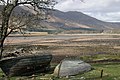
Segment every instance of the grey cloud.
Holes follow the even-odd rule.
[[[62,1],[57,5],[56,6],[57,9],[64,11],[78,11],[83,12],[98,19],[106,21],[120,21],[119,16],[120,18],[120,14],[118,14],[120,11],[120,0],[84,0],[84,3],[79,2],[79,0],[73,0],[75,1],[71,0],[64,0]],[[111,13],[113,14],[108,14]]]
[[[91,16],[103,21],[112,22],[120,22],[120,12],[115,12],[111,13],[107,12],[109,13],[99,12],[82,12],[84,13]]]

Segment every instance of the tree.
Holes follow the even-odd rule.
[[[53,0],[0,0],[0,2],[3,6],[4,5],[2,10],[1,17],[2,19],[0,29],[0,59],[2,58],[3,50],[4,50],[3,45],[5,40],[7,36],[13,32],[15,30],[21,27],[22,26],[24,26],[26,24],[21,25],[21,26],[18,26],[14,24],[12,23],[15,21],[17,20],[14,18],[13,19],[11,15],[15,7],[16,9],[16,7],[21,5],[24,6],[29,6],[33,7],[33,8],[35,12],[36,10],[37,14],[43,12],[43,13],[47,11],[45,10],[49,10],[48,9],[53,7],[54,6],[56,2]],[[28,18],[26,21],[29,20]],[[22,21],[17,22],[19,23]],[[16,26],[17,27],[14,27]]]

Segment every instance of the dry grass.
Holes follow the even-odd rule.
[[[97,35],[56,35],[38,36],[34,38],[26,38],[26,39],[18,37],[16,38],[12,37],[8,38],[8,41],[6,41],[5,52],[12,51],[16,49],[18,49],[22,48],[26,49],[26,54],[24,55],[28,55],[29,51],[43,53],[49,53],[53,54],[53,57],[52,64],[55,64],[59,62],[63,59],[67,57],[78,58],[79,58],[85,61],[99,60],[110,59],[120,59],[120,35],[114,34],[116,35],[111,35],[109,34],[105,35],[99,34],[101,35],[95,34]],[[92,64],[94,70],[93,70],[89,72],[84,74],[80,74],[76,76],[72,77],[70,77],[70,80],[75,80],[80,79],[82,80],[81,77],[85,77],[86,79],[84,80],[118,80],[120,79],[119,70],[120,65],[118,64],[115,65],[114,63],[112,64],[108,64],[107,62],[108,65],[101,63],[103,64]],[[47,74],[44,76],[40,76],[36,77],[36,80],[45,79],[50,79],[52,78],[56,80],[68,80],[68,78],[54,78],[52,74]],[[103,69],[104,71],[104,73],[103,78],[100,78],[100,70]],[[22,80],[26,79],[32,80],[32,78],[24,78],[20,80]],[[15,79],[14,78],[10,80],[17,80]],[[61,38],[59,37],[64,36]],[[41,37],[43,38],[40,38]],[[56,38],[57,37],[59,38]]]
[[[8,44],[9,48],[9,50],[13,50],[21,48],[24,48],[29,51],[29,50],[33,50],[33,52],[37,51],[41,53],[49,53],[53,54],[54,58],[55,58],[54,60],[59,58],[60,60],[57,60],[60,61],[62,59],[66,57],[79,57],[84,55],[84,56],[88,55],[103,54],[116,55],[120,55],[120,48],[119,50],[120,42],[120,35],[114,34],[110,35],[106,34],[108,35],[103,34],[105,35],[100,34],[98,35],[99,34],[89,35],[91,34],[86,35],[82,34],[84,35],[53,35],[42,36],[38,36],[34,38],[26,37],[25,40],[22,36],[21,38],[19,37],[16,38],[10,37],[6,40],[6,44]],[[7,49],[6,52],[8,51]],[[62,36],[62,38],[60,37]],[[17,46],[14,46],[15,45]],[[11,46],[13,47],[10,47]]]

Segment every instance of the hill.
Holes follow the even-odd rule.
[[[59,24],[64,25],[60,27],[63,28],[68,29],[72,28],[70,29],[79,28],[84,28],[89,29],[102,30],[111,29],[115,29],[120,28],[120,23],[117,23],[105,22],[98,20],[95,18],[89,16],[80,12],[72,11],[67,12],[63,12],[57,10],[53,11],[52,16],[53,14],[54,21],[50,21],[53,22],[55,25],[56,23]]]
[[[64,12],[56,10],[52,10],[54,11],[48,11],[51,13],[48,15],[48,19],[46,20],[38,20],[36,24],[34,25],[27,25],[26,29],[24,30],[31,31],[46,31],[50,33],[57,33],[61,32],[68,33],[74,33],[89,32],[100,32],[107,31],[116,30],[120,29],[120,23],[105,22],[89,16],[80,12],[74,11]],[[17,7],[14,9],[14,13],[19,13],[23,12],[26,13],[34,14],[34,12],[22,6],[21,7]],[[2,6],[0,6],[0,11],[2,8]],[[19,15],[20,17],[20,14]]]

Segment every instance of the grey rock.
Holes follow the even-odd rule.
[[[60,77],[66,76],[75,75],[77,74],[86,72],[91,70],[91,65],[83,61],[79,60],[76,60],[69,59],[61,61],[61,63],[59,63],[56,67],[54,71],[54,75]]]

